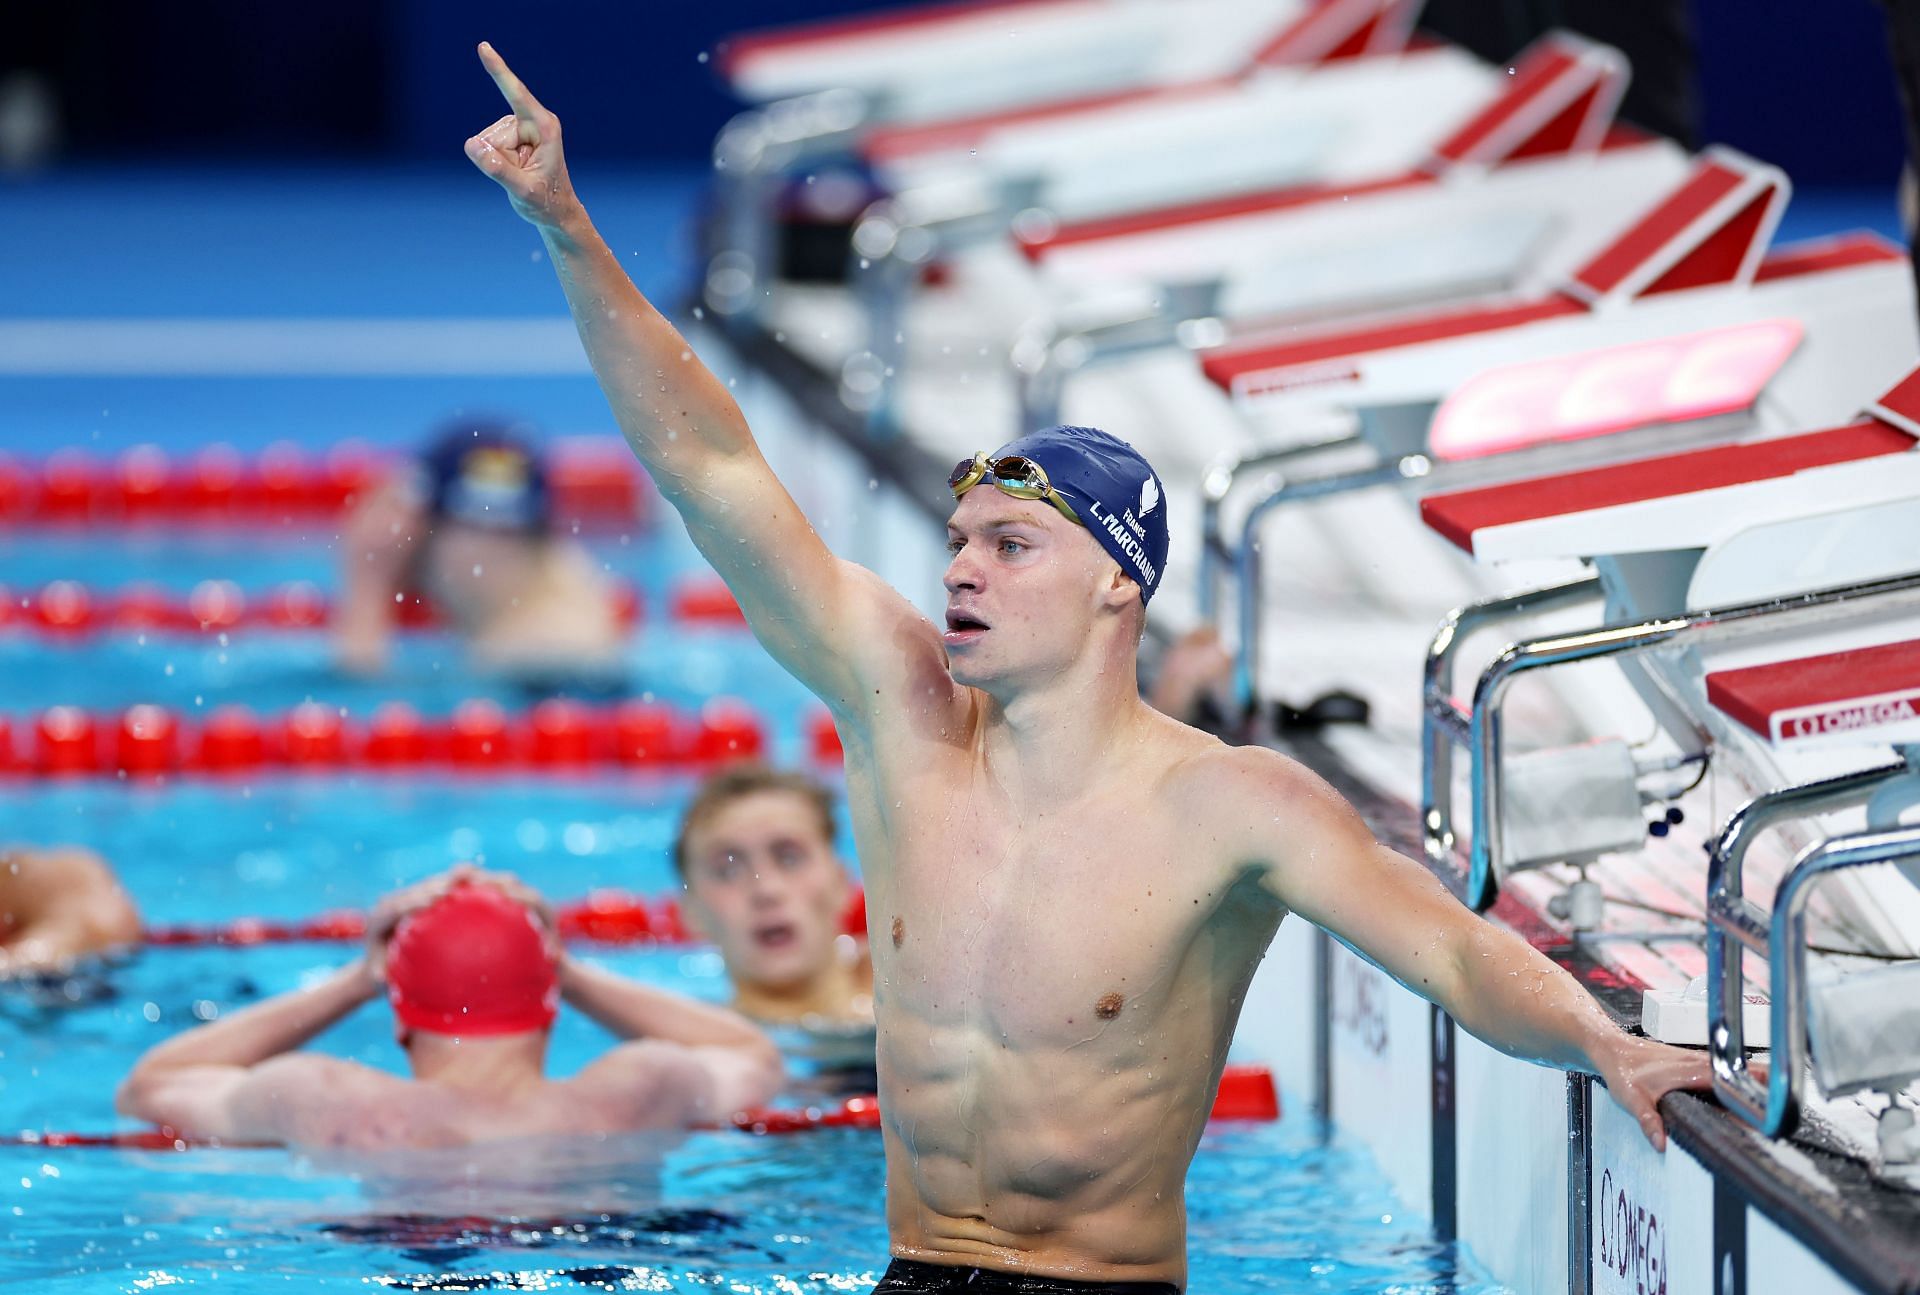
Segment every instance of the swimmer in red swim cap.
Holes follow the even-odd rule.
[[[415,1029],[461,1039],[544,1031],[556,1017],[559,1002],[558,953],[549,928],[526,906],[497,887],[461,880],[432,903],[405,916],[397,924],[384,949],[387,995],[403,1045]]]
[[[779,1053],[761,1030],[734,1012],[642,985],[576,961],[561,950],[543,900],[514,877],[463,867],[390,895],[372,912],[365,955],[318,984],[285,993],[172,1038],[143,1055],[118,1091],[120,1112],[172,1128],[182,1136],[242,1143],[367,1150],[466,1144],[533,1135],[602,1134],[703,1124],[769,1100],[782,1080]],[[390,1004],[411,1078],[299,1048],[340,1019],[383,994]],[[563,1000],[623,1040],[570,1078],[554,1079],[544,1073],[550,1028]]]

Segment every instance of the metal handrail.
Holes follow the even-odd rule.
[[[775,272],[775,216],[783,175],[797,164],[844,150],[876,110],[875,100],[854,90],[832,89],[799,96],[738,114],[717,135],[712,152],[721,243],[708,263],[702,295],[708,308],[723,316],[754,318],[764,301],[764,288]]]
[[[1176,345],[1195,351],[1225,340],[1227,327],[1217,318],[1222,278],[1150,284],[1152,299],[1143,309],[1115,313],[1116,317],[1077,321],[1061,318],[1058,312],[1036,318],[1023,327],[1011,353],[1022,423],[1028,427],[1060,423],[1066,384],[1076,374],[1093,365]]]
[[[1377,486],[1426,479],[1431,489],[1443,480],[1450,490],[1512,479],[1538,465],[1551,462],[1556,471],[1569,471],[1617,460],[1656,443],[1667,453],[1725,439],[1750,423],[1741,415],[1638,428],[1576,443],[1552,442],[1462,460],[1440,461],[1422,449],[1387,455],[1373,467],[1348,469],[1307,477],[1271,476],[1243,519],[1237,550],[1221,540],[1222,555],[1234,563],[1242,634],[1236,650],[1236,684],[1241,704],[1249,708],[1260,694],[1260,641],[1261,633],[1259,531],[1273,511],[1289,503],[1319,499]],[[1315,452],[1371,443],[1364,433],[1315,443],[1310,449]],[[1218,527],[1217,507],[1207,517],[1208,526]],[[1271,462],[1264,454],[1248,462]]]
[[[1503,840],[1501,766],[1504,743],[1502,707],[1511,684],[1522,674],[1581,661],[1643,654],[1653,649],[1735,639],[1754,634],[1789,630],[1830,617],[1835,608],[1869,602],[1874,612],[1920,603],[1920,572],[1644,622],[1611,625],[1509,645],[1481,672],[1467,717],[1472,817],[1465,899],[1476,911],[1484,911],[1496,898]],[[1429,776],[1429,803],[1423,806],[1428,851],[1434,852],[1442,839],[1451,850],[1450,782],[1442,788]],[[1427,715],[1437,716],[1428,733],[1430,740],[1453,740],[1458,721],[1445,716],[1439,703],[1455,709],[1450,688],[1428,696]]]
[[[1805,909],[1813,884],[1827,872],[1920,855],[1920,828],[1838,836],[1804,851],[1777,890],[1771,917],[1744,895],[1744,865],[1747,852],[1762,833],[1781,822],[1865,802],[1881,786],[1910,771],[1905,761],[1760,795],[1736,812],[1715,840],[1709,863],[1707,891],[1708,1039],[1715,1088],[1727,1105],[1771,1137],[1791,1132],[1797,1122],[1805,1057]],[[1764,1086],[1751,1075],[1746,1059],[1743,1005],[1746,983],[1743,949],[1769,959],[1771,1057]]]
[[[1585,577],[1457,608],[1448,614],[1429,643],[1423,668],[1422,769],[1422,820],[1425,858],[1445,876],[1450,874],[1455,843],[1451,806],[1454,747],[1469,744],[1471,710],[1454,700],[1453,681],[1458,651],[1471,633],[1488,625],[1604,597],[1599,576]]]

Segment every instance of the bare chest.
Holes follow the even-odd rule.
[[[1148,814],[1032,815],[1016,820],[996,819],[988,806],[961,804],[950,823],[942,813],[906,815],[889,834],[889,866],[870,890],[869,914],[879,997],[929,1027],[966,1027],[998,1035],[1011,1046],[1067,1045],[1124,1018],[1129,1024],[1156,1018],[1173,998],[1189,959],[1219,904],[1217,870],[1201,844]]]

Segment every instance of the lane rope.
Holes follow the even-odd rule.
[[[782,1136],[836,1128],[878,1129],[883,1121],[878,1099],[870,1095],[850,1097],[836,1104],[823,1106],[751,1108],[734,1114],[727,1122],[696,1126],[706,1131],[731,1129],[757,1136]],[[165,1127],[157,1129],[98,1133],[53,1131],[25,1131],[0,1137],[0,1146],[70,1149],[105,1149],[178,1151],[225,1146],[232,1149],[249,1145],[183,1137]],[[1264,1065],[1243,1064],[1226,1066],[1209,1116],[1210,1120],[1272,1122],[1282,1117],[1278,1092],[1270,1069]]]

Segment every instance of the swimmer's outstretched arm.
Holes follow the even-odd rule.
[[[78,958],[131,944],[140,938],[141,922],[137,909],[102,858],[81,848],[0,847],[0,977],[62,969]]]
[[[727,387],[694,356],[686,340],[639,292],[595,229],[571,185],[562,152],[560,121],[532,95],[489,44],[482,43],[478,54],[512,111],[464,145],[471,162],[505,189],[515,210],[538,230],[567,299],[590,362],[623,433],[700,548],[730,586],[759,638],[780,663],[825,700],[840,718],[857,720],[877,707],[873,689],[900,683],[945,658],[938,631],[882,580],[831,555],[770,469]]]
[[[288,1055],[379,994],[382,982],[365,959],[359,959],[316,985],[284,993],[168,1039],[144,1054],[116,1091],[116,1108],[121,1114],[169,1127],[183,1136],[238,1142],[281,1142],[309,1104],[338,1097],[347,1073],[363,1069],[349,1062],[313,1054]]]
[[[1708,1056],[1624,1033],[1580,984],[1520,937],[1469,912],[1424,866],[1378,843],[1351,804],[1309,770],[1273,753],[1241,748],[1234,773],[1215,784],[1232,794],[1209,802],[1238,810],[1221,820],[1241,835],[1235,853],[1258,871],[1266,888],[1291,910],[1327,930],[1415,992],[1444,1008],[1466,1030],[1510,1056],[1599,1075],[1657,1149],[1665,1149],[1665,1131],[1657,1103],[1668,1091],[1711,1087]]]

